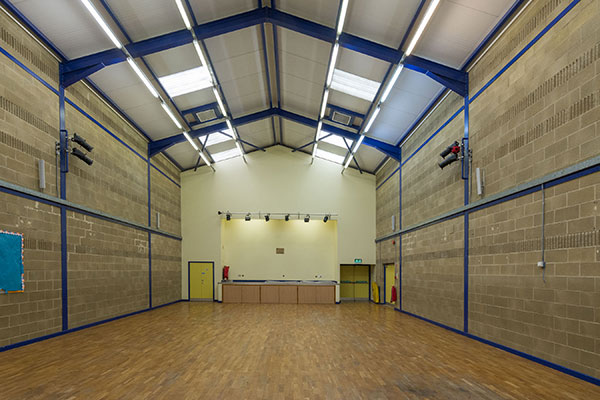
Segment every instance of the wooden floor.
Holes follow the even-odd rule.
[[[0,354],[0,398],[12,399],[353,399],[600,399],[600,388],[558,372],[394,311],[391,307],[362,303],[335,305],[256,305],[201,303],[179,303],[170,306],[6,352]]]

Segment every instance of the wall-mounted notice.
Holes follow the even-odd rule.
[[[23,234],[1,231],[0,229],[0,293],[20,292],[24,291],[24,278],[23,255]]]

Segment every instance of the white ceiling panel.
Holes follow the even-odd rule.
[[[293,54],[299,57],[308,59],[323,64],[327,66],[329,61],[332,45],[328,42],[323,41],[286,29],[278,28],[277,30],[279,51]]]
[[[112,48],[114,45],[80,1],[68,0],[13,0],[12,3],[40,30],[63,52],[68,59],[73,59]],[[118,38],[122,40],[116,29],[113,29]]]
[[[196,0],[189,0],[198,23],[203,23],[218,19],[224,18],[233,15],[254,9],[257,5],[256,0],[220,0],[216,1]]]
[[[157,53],[152,54],[144,57],[156,75],[160,77],[202,66],[200,60],[192,44],[187,44],[189,45],[180,46]]]
[[[388,69],[390,64],[388,63],[354,51],[343,48],[340,48],[338,60],[336,64],[336,68],[371,80],[376,81],[381,83]]]
[[[185,142],[179,143],[173,146],[166,150],[166,153],[178,163],[185,169],[193,168],[195,166],[199,156],[198,152],[194,150],[192,146],[186,140]],[[204,165],[203,161],[201,160],[201,165]]]
[[[271,125],[271,118],[268,118],[238,127],[237,130],[241,138],[259,147],[265,147],[274,143],[273,135]],[[244,145],[245,151],[251,151],[255,150],[252,146]]]
[[[261,30],[257,26],[247,28],[204,40],[213,65],[225,60],[251,53],[263,50]]]
[[[300,57],[292,53],[285,51],[280,52],[281,71],[288,75],[314,83],[317,83],[323,86],[327,72],[327,64],[325,63],[315,61]]]
[[[153,140],[159,139],[181,133],[170,119],[157,101],[140,106],[123,109]]]
[[[512,5],[514,0],[477,1],[471,0],[442,0],[415,49],[414,54],[456,68],[461,68],[471,54]]]
[[[212,88],[207,88],[202,90],[197,91],[187,94],[175,97],[173,100],[179,109],[183,111],[184,110],[199,106],[216,102],[216,99],[213,93]]]
[[[376,7],[372,0],[353,0],[349,3],[347,19],[344,28],[344,32],[350,33],[358,36],[367,39],[395,48],[399,47],[403,37],[408,28],[413,17],[416,13],[420,0],[377,0]]]
[[[328,0],[324,1],[320,0],[304,0],[300,1],[296,0],[279,0],[276,3],[278,9],[286,12],[333,28],[336,24],[339,2],[334,0]]]
[[[282,118],[283,144],[289,147],[296,148],[305,144],[313,140],[316,130],[310,127]],[[301,149],[306,152],[311,152],[313,146],[311,145]]]
[[[361,145],[359,149],[355,156],[362,170],[373,173],[382,160],[385,158],[385,155],[377,150],[369,146]],[[351,167],[355,167],[354,161],[350,165]]]
[[[367,112],[371,103],[369,101],[352,96],[333,90],[330,93],[328,100],[328,104],[333,104],[344,108],[364,114]]]
[[[170,1],[160,0],[106,0],[107,3],[116,17],[134,42],[161,35],[186,28],[176,6],[175,0]]]
[[[267,96],[264,92],[260,93],[259,92],[237,97],[233,96],[229,96],[228,102],[230,110],[234,118],[253,113],[266,109],[268,107],[267,102]]]

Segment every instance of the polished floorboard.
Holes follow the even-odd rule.
[[[0,398],[7,399],[600,399],[600,387],[590,384],[395,311],[390,307],[364,303],[333,305],[225,304],[183,302],[5,352],[0,354]]]

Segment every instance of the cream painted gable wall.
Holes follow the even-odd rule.
[[[311,157],[303,153],[292,153],[290,149],[278,146],[269,148],[266,152],[257,151],[246,156],[248,163],[244,163],[240,157],[220,162],[215,165],[216,173],[206,167],[199,168],[197,172],[189,171],[181,175],[182,211],[182,261],[183,265],[182,282],[183,293],[187,293],[187,261],[215,261],[215,280],[221,280],[221,219],[217,211],[278,213],[276,212],[327,213],[338,214],[338,260],[339,264],[352,263],[355,258],[362,258],[365,264],[375,264],[375,176],[349,169],[342,174],[340,165],[316,158],[311,166]],[[339,280],[337,268],[334,279]],[[314,279],[314,275],[302,278]],[[247,275],[243,279],[253,279]],[[275,276],[271,279],[282,279]]]

